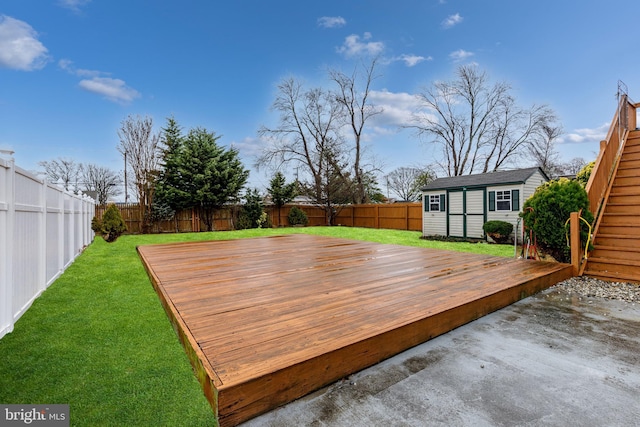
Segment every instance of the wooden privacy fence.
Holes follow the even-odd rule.
[[[349,205],[342,208],[335,219],[335,225],[357,227],[422,231],[422,212],[420,203],[399,203],[397,204],[375,204]],[[188,209],[176,213],[175,219],[156,222],[151,231],[157,233],[174,232],[196,232],[205,231],[206,227],[195,209]],[[287,219],[289,212],[293,206],[297,206],[307,214],[309,221],[309,226],[319,226],[326,225],[325,211],[320,207],[305,205],[284,205],[279,212],[275,207],[266,205],[265,209],[274,227],[289,225]],[[214,217],[215,231],[221,231],[234,230],[241,209],[239,205],[216,210]],[[138,204],[117,204],[127,225],[127,233],[140,233],[141,214]],[[96,206],[96,215],[101,217],[107,206]]]
[[[78,196],[63,190],[16,166],[10,151],[0,150],[0,338],[13,330],[14,324],[31,305],[34,300],[50,285],[93,239],[94,234],[91,228],[91,220],[94,215],[94,200],[85,196]]]

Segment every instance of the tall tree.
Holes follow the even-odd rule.
[[[278,126],[271,128],[262,125],[258,134],[268,142],[257,162],[257,166],[274,166],[278,168],[283,165],[292,165],[298,173],[298,179],[305,194],[317,205],[325,210],[328,225],[330,222],[338,203],[330,197],[331,192],[327,192],[329,178],[334,181],[344,179],[345,173],[339,160],[343,155],[343,147],[340,143],[339,122],[342,107],[333,94],[321,88],[305,90],[302,83],[292,77],[278,84],[278,92],[272,108],[280,114]]]
[[[203,128],[197,128],[190,130],[184,141],[180,156],[180,164],[181,178],[179,190],[190,196],[187,204],[198,209],[208,231],[212,231],[214,227],[214,211],[227,203],[239,200],[241,191],[247,181],[249,174],[240,161],[238,151],[233,148],[225,149],[217,144],[219,137]]]
[[[82,189],[87,192],[95,192],[97,199],[97,204],[106,205],[110,197],[120,195],[122,192],[120,188],[122,186],[123,182],[122,178],[115,172],[108,168],[91,164],[83,166],[82,179],[84,188]]]
[[[298,184],[296,182],[286,183],[286,178],[282,172],[278,171],[270,181],[270,184],[267,191],[270,196],[273,203],[277,210],[278,219],[277,224],[280,225],[281,223],[280,219],[281,207],[295,198],[297,194],[297,188]]]
[[[43,168],[48,180],[52,183],[61,185],[66,191],[77,191],[79,188],[79,179],[82,175],[83,167],[81,163],[76,163],[74,160],[66,158],[60,158],[49,161],[42,161],[38,164]]]
[[[184,141],[184,137],[182,133],[182,129],[177,122],[174,117],[168,117],[166,127],[162,128],[161,139],[161,156],[160,165],[161,169],[159,173],[155,194],[155,204],[159,207],[163,206],[168,208],[170,212],[177,212],[188,207],[190,195],[183,190],[183,178],[181,168],[181,158]],[[176,232],[180,232],[177,217],[174,216]]]
[[[141,223],[141,229],[144,233],[149,232],[151,226],[153,198],[156,180],[159,172],[160,150],[160,134],[153,131],[153,121],[151,117],[129,116],[121,122],[121,127],[118,131],[120,142],[118,150],[123,156],[126,166],[132,173],[138,200],[142,214]]]
[[[438,163],[446,175],[453,176],[494,171],[506,165],[525,152],[532,137],[540,132],[542,126],[554,124],[556,118],[550,107],[534,105],[528,109],[520,108],[510,94],[511,86],[504,82],[491,84],[485,72],[481,71],[474,64],[458,67],[456,80],[450,81],[438,81],[419,95],[424,110],[414,115],[414,125],[410,126],[416,130],[419,136],[427,138],[431,142],[439,144],[442,149],[442,157]]]
[[[330,78],[337,85],[336,100],[342,105],[343,109],[341,114],[343,123],[349,130],[353,138],[353,173],[354,181],[353,202],[357,204],[369,202],[369,197],[366,187],[366,174],[370,171],[363,166],[364,157],[363,134],[366,122],[374,116],[383,112],[381,108],[370,103],[369,98],[372,83],[375,78],[375,66],[378,59],[374,59],[364,71],[364,77],[360,83],[360,74],[357,69],[350,75],[334,70],[329,71]]]

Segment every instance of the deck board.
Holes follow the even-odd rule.
[[[298,234],[249,239],[140,246],[138,250],[157,292],[190,358],[205,392],[221,425],[233,425],[287,402],[429,339],[570,277],[570,265],[530,261]]]

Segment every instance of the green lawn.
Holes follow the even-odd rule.
[[[292,233],[306,233],[378,242],[480,253],[502,256],[513,256],[513,247],[508,245],[437,242],[421,240],[419,232],[338,227],[310,227],[306,228],[260,229],[229,232],[123,236],[110,245],[97,238],[77,259],[55,283],[51,285],[15,325],[15,330],[0,340],[0,403],[44,404],[67,403],[71,405],[71,424],[75,426],[149,426],[153,425],[178,426],[215,425],[212,411],[202,393],[188,361],[150,283],[135,249],[137,245],[184,241],[234,239]]]

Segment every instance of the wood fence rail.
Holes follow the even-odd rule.
[[[422,231],[422,214],[421,203],[397,203],[395,204],[373,204],[349,205],[342,208],[335,219],[335,224],[344,226],[418,231]],[[152,232],[157,233],[186,232],[198,232],[207,230],[196,209],[188,209],[176,213],[174,219],[159,221],[153,224]],[[315,206],[303,205],[285,205],[279,211],[273,206],[266,206],[265,210],[273,227],[289,225],[287,219],[290,209],[296,206],[305,212],[309,220],[309,226],[317,226],[326,225],[326,216],[323,209]],[[242,206],[230,206],[216,211],[214,217],[214,230],[219,231],[225,231],[234,230]],[[138,204],[117,204],[128,229],[127,233],[134,234],[140,233],[141,214]],[[105,213],[106,205],[96,206],[96,216],[100,217]]]

